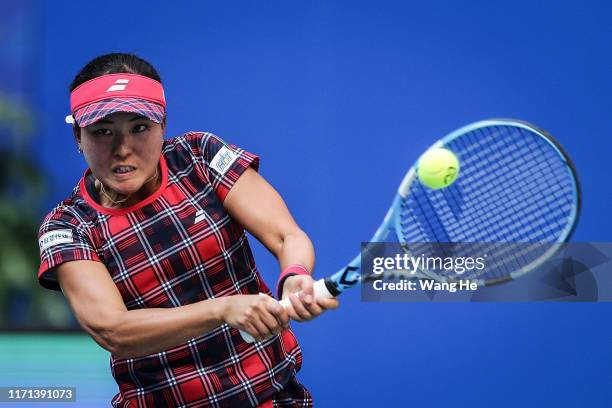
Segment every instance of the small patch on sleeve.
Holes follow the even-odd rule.
[[[50,231],[42,235],[39,240],[39,245],[41,252],[48,248],[59,244],[68,243],[74,243],[73,235],[72,231],[68,229],[62,229]]]
[[[210,162],[210,166],[216,171],[222,175],[224,175],[238,157],[236,153],[227,147],[226,146],[222,146]]]

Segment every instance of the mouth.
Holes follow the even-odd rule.
[[[136,170],[137,169],[133,166],[126,165],[122,165],[120,166],[116,166],[112,168],[112,172],[117,175],[121,175],[128,174]]]

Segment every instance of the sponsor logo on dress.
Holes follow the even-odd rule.
[[[217,153],[213,158],[211,162],[211,167],[219,173],[223,175],[231,166],[237,158],[238,156],[235,152],[225,146],[223,146]]]
[[[41,252],[48,248],[56,245],[66,243],[70,243],[74,242],[73,237],[72,231],[67,229],[60,230],[56,230],[50,231],[42,235],[39,240],[39,245]]]
[[[205,214],[203,210],[198,210],[195,215],[194,225],[205,219]]]
[[[215,155],[210,163],[211,167],[219,173],[224,174],[231,166],[236,160],[238,156],[233,150],[229,149],[224,145]]]

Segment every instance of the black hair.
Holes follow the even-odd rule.
[[[69,87],[70,92],[83,83],[94,78],[107,74],[122,73],[129,73],[142,75],[155,80],[161,83],[161,79],[158,73],[150,63],[143,59],[133,54],[125,53],[111,53],[96,57],[85,65],[79,73],[75,77]]]

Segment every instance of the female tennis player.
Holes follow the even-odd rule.
[[[307,321],[338,305],[335,299],[314,300],[311,273],[314,262],[313,246],[305,233],[297,226],[278,193],[257,173],[259,158],[209,133],[192,132],[165,140],[166,104],[160,77],[149,63],[131,54],[107,54],[94,59],[78,73],[70,87],[71,124],[77,145],[89,167],[71,194],[46,216],[38,233],[42,259],[38,275],[41,286],[63,292],[83,329],[111,354],[111,369],[120,391],[112,400],[113,407],[233,407],[250,406],[311,407],[311,394],[295,379],[302,362],[301,350],[289,326],[289,320]],[[291,299],[286,309],[279,305],[259,275],[246,236],[245,229],[262,242],[279,261],[281,271],[277,287],[278,297]],[[259,341],[253,345],[244,341],[238,330],[243,330]]]

